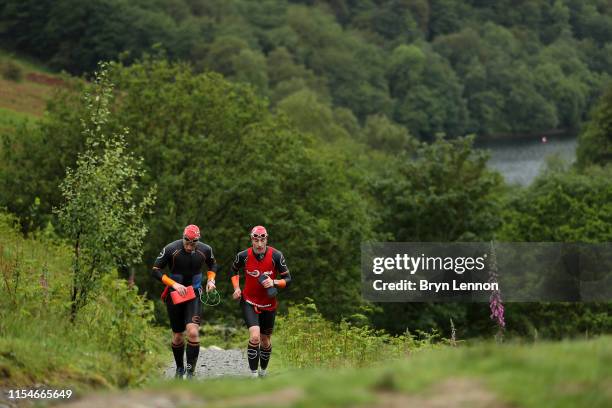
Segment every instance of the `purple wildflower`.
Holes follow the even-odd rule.
[[[504,308],[501,297],[499,291],[494,291],[490,297],[490,307],[491,313],[490,318],[496,322],[500,328],[505,328],[504,312]]]
[[[495,321],[499,328],[498,335],[501,335],[505,327],[504,307],[502,300],[500,290],[496,290],[492,292],[489,300],[490,304],[489,304],[491,313],[490,318]],[[496,254],[494,244],[491,242],[491,256],[489,274],[489,283],[498,283],[498,274]]]

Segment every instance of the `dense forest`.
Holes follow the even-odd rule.
[[[154,0],[39,1],[7,0],[0,10],[0,40],[4,47],[35,57],[53,67],[74,74],[93,73],[99,60],[135,61],[145,53],[162,52],[172,60],[190,61],[196,72],[215,71],[234,81],[251,83],[259,96],[268,98],[271,107],[287,113],[305,131],[318,132],[328,140],[347,133],[356,136],[352,128],[358,123],[367,127],[361,136],[375,147],[392,149],[405,147],[408,135],[432,141],[437,133],[453,137],[474,133],[480,136],[513,136],[545,131],[576,131],[612,73],[612,6],[606,0],[523,0],[519,1],[397,0],[256,1]],[[388,119],[406,128],[408,134],[394,134],[393,140],[380,140],[377,131]],[[306,106],[320,114],[315,124],[303,111]]]
[[[249,245],[247,232],[255,224],[267,225],[271,244],[283,251],[296,282],[283,303],[313,300],[326,318],[369,324],[399,334],[407,328],[448,332],[451,317],[463,336],[484,336],[496,331],[486,304],[368,304],[360,297],[360,243],[366,241],[612,241],[612,141],[612,90],[607,86],[612,70],[612,6],[606,1],[375,1],[209,1],[200,0],[8,1],[0,9],[0,39],[4,48],[36,58],[56,69],[91,78],[100,60],[116,60],[107,70],[115,91],[109,93],[109,117],[92,123],[82,92],[92,90],[91,82],[68,78],[39,121],[3,131],[0,153],[0,206],[19,218],[22,232],[55,240],[71,233],[57,217],[67,192],[59,187],[88,146],[86,128],[108,135],[125,132],[126,145],[139,163],[137,196],[154,192],[142,252],[113,256],[113,237],[106,237],[107,258],[125,279],[134,272],[138,287],[156,298],[161,286],[150,277],[149,268],[159,250],[191,222],[202,226],[203,240],[213,246],[220,264],[219,289],[229,291],[229,264],[237,252]],[[473,148],[474,137],[511,137],[551,130],[580,132],[577,165],[554,162],[529,188],[510,186],[487,166],[487,153]],[[508,332],[529,336],[535,327],[542,336],[558,337],[611,331],[610,303],[593,304],[508,304],[506,317]],[[206,317],[225,321],[239,312],[229,300]],[[161,302],[157,301],[158,320],[166,318]]]

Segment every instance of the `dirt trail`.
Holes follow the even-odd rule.
[[[377,403],[370,406],[380,408],[400,408],[409,407],[432,408],[461,408],[465,407],[476,408],[512,408],[512,406],[500,400],[496,394],[491,391],[480,381],[474,379],[462,378],[455,378],[444,381],[429,388],[424,394],[414,395],[390,391],[382,391],[377,393]]]
[[[77,408],[143,408],[147,407],[162,408],[197,407],[257,407],[264,406],[269,407],[290,405],[303,397],[303,391],[296,388],[288,388],[281,390],[249,397],[236,397],[210,401],[184,390],[178,392],[171,389],[153,391],[149,390],[134,390],[118,393],[101,393],[91,394],[77,400],[64,404],[54,406],[54,407]],[[250,374],[246,358],[246,354],[243,350],[235,349],[225,350],[214,346],[207,348],[201,348],[196,369],[196,376],[195,381],[201,381],[204,385],[207,378],[226,376],[246,376]],[[175,372],[175,364],[172,360],[163,372],[163,377],[173,380]],[[252,381],[261,381],[257,377]]]
[[[201,348],[196,369],[196,379],[204,379],[208,377],[231,376],[245,376],[249,374],[246,353],[244,350],[234,349],[224,350],[214,346],[207,348]],[[173,359],[168,365],[164,372],[164,376],[170,379],[174,377],[175,371],[175,364]]]

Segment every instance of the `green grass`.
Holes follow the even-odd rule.
[[[21,321],[22,328],[13,327],[7,331],[10,335],[0,337],[0,369],[3,379],[0,383],[4,387],[15,387],[31,385],[36,383],[60,387],[70,383],[72,388],[82,389],[92,387],[112,387],[112,381],[107,378],[114,378],[118,375],[108,370],[114,368],[110,356],[103,352],[88,349],[87,343],[82,344],[75,338],[75,334],[69,330],[64,331],[65,325],[60,325],[62,332],[58,334],[49,323],[38,323],[32,327],[25,327]],[[107,370],[107,375],[100,375],[102,367]]]
[[[461,398],[467,398],[467,407],[485,401],[487,406],[524,407],[609,407],[612,403],[612,337],[602,337],[592,340],[531,344],[482,344],[466,347],[424,350],[404,359],[376,367],[355,369],[317,370],[277,369],[271,361],[271,374],[266,380],[232,379],[206,380],[204,388],[201,383],[157,383],[145,389],[152,390],[171,389],[180,395],[180,390],[198,397],[215,406],[240,405],[240,397],[258,395],[264,400],[267,394],[271,399],[281,389],[294,397],[284,404],[278,401],[279,406],[328,407],[354,406],[360,404],[372,405],[384,398],[413,403],[416,407],[432,401],[446,401],[445,406],[454,407]]]
[[[129,385],[143,381],[142,367],[134,368],[121,359],[116,350],[109,350],[103,343],[89,339],[87,327],[81,324],[72,326],[67,322],[49,320],[29,319],[25,315],[21,321],[15,320],[14,324],[4,325],[5,331],[0,339],[0,388],[21,387],[30,387],[34,384],[43,384],[48,387],[68,387],[76,391],[85,392],[94,389],[103,389]],[[161,342],[150,350],[148,356],[142,358],[147,371],[156,371],[167,362],[167,356],[160,352]],[[157,337],[162,339],[161,330]]]
[[[167,362],[166,348],[166,333],[157,328],[148,326],[142,300],[133,290],[129,290],[125,281],[109,275],[103,279],[86,307],[80,310],[73,324],[70,320],[71,267],[71,249],[49,233],[25,239],[13,226],[15,219],[0,212],[0,388],[30,387],[34,384],[43,384],[49,387],[69,387],[74,390],[131,386],[143,382],[151,372],[158,371]]]
[[[418,352],[409,357],[362,369],[279,369],[272,358],[269,377],[264,380],[237,378],[210,379],[195,382],[161,381],[157,372],[151,375],[152,381],[141,387],[139,391],[106,393],[93,397],[88,394],[90,387],[104,385],[105,378],[95,373],[104,364],[103,353],[80,348],[77,353],[60,348],[53,341],[36,355],[31,354],[29,365],[35,366],[49,376],[45,384],[60,384],[75,390],[78,398],[102,398],[117,404],[127,400],[145,403],[154,395],[170,399],[180,406],[261,406],[336,407],[373,406],[383,401],[402,405],[455,407],[462,406],[542,407],[608,407],[612,402],[610,387],[612,380],[612,337],[603,337],[592,340],[531,344],[504,344],[485,343],[467,347],[430,349]],[[41,355],[45,355],[44,361],[33,362]],[[64,381],[58,383],[49,381],[58,377]],[[6,355],[0,355],[0,362],[6,361]],[[30,345],[26,343],[20,346],[27,350]],[[65,364],[67,359],[72,361],[72,365]]]

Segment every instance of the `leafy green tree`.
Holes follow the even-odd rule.
[[[508,122],[511,124],[511,129],[513,133],[524,133],[536,130],[544,130],[556,128],[559,123],[556,108],[553,104],[536,91],[533,86],[533,79],[527,67],[523,66],[518,68],[515,72],[513,85],[508,95],[504,107],[504,112]]]
[[[307,89],[304,89],[290,95],[278,103],[277,110],[288,116],[300,131],[314,135],[324,140],[331,141],[343,137],[349,137],[343,128],[335,123],[332,109],[326,104],[319,101],[316,93]]]
[[[427,59],[426,55],[421,48],[415,45],[406,45],[402,44],[395,48],[392,53],[387,70],[387,77],[390,83],[390,92],[392,97],[399,98],[409,92],[410,88],[418,85],[426,67]]]
[[[466,126],[466,131],[481,135],[490,135],[498,133],[511,133],[511,124],[506,117],[504,108],[506,101],[506,95],[509,91],[502,79],[510,74],[508,66],[510,62],[503,51],[499,53],[494,49],[495,44],[488,45],[477,30],[471,27],[466,27],[461,31],[437,37],[433,43],[434,49],[448,61],[464,85],[463,92],[469,114]]]
[[[461,76],[466,76],[469,71],[469,67],[475,63],[482,63],[488,58],[491,51],[482,40],[478,31],[473,28],[468,26],[458,32],[436,37],[432,44],[437,53],[438,53],[447,59],[457,74]]]
[[[418,142],[413,138],[405,127],[395,124],[383,115],[368,116],[362,132],[366,142],[371,148],[382,150],[392,154],[397,153],[414,151]]]
[[[289,5],[287,1],[265,0],[256,2],[239,2],[238,7],[240,11],[240,15],[244,16],[246,25],[252,28],[251,37],[256,40],[257,46],[266,54],[281,44],[283,40],[281,32],[286,32],[286,13]]]
[[[544,10],[543,20],[543,24],[540,25],[540,38],[544,44],[549,44],[558,38],[561,34],[566,33],[571,30],[570,21],[570,10],[563,0],[556,0],[553,5],[553,6]]]
[[[342,127],[345,131],[355,139],[357,139],[356,135],[360,132],[361,128],[357,119],[350,109],[340,107],[336,107],[333,111],[333,115],[335,123]]]
[[[547,242],[609,242],[612,236],[609,226],[612,219],[612,210],[609,204],[612,197],[612,183],[609,170],[593,167],[582,173],[566,170],[550,170],[535,181],[530,187],[511,198],[507,206],[503,227],[499,233],[500,239],[510,241]]]
[[[292,54],[284,47],[279,47],[270,52],[267,57],[267,69],[271,84],[274,85],[282,81],[294,78],[305,78],[309,76],[314,76],[313,72],[308,70],[302,65],[295,63]]]
[[[556,110],[559,122],[559,126],[569,129],[576,127],[581,121],[582,114],[586,107],[590,89],[588,85],[579,81],[577,78],[565,77],[560,66],[553,64],[543,64],[536,67],[534,74],[534,80],[541,95],[548,100],[556,102]]]
[[[588,48],[583,44],[569,38],[561,38],[543,49],[539,56],[538,65],[554,64],[559,66],[565,77],[566,83],[563,84],[563,88],[570,88],[571,92],[575,93],[574,97],[579,103],[583,99],[587,100],[586,101],[579,115],[580,120],[584,119],[588,110],[588,105],[592,105],[609,79],[608,73],[604,72],[591,71],[588,64],[586,53],[582,48]],[[567,112],[571,114],[571,102],[567,102],[568,95],[564,95],[560,92],[556,92],[551,99],[558,107],[559,112]],[[574,123],[573,128],[580,127]],[[601,62],[605,63],[605,58]]]
[[[200,63],[200,66],[213,71],[218,72],[226,76],[231,76],[236,74],[234,63],[234,61],[240,54],[244,50],[248,50],[248,44],[243,40],[237,37],[231,36],[224,36],[218,37],[208,47],[205,60]]]
[[[412,13],[414,6],[411,1],[401,0],[383,2],[376,6],[372,5],[367,12],[360,13],[358,18],[354,19],[352,25],[358,28],[362,31],[369,31],[378,35],[387,41],[406,42],[411,42],[418,38],[421,34],[417,22]]]
[[[397,79],[397,87],[392,87],[392,94],[397,97],[393,118],[398,122],[407,126],[412,133],[422,138],[431,138],[437,133],[441,133],[451,136],[458,136],[463,135],[467,121],[467,111],[466,102],[462,95],[463,91],[461,83],[447,61],[431,50],[426,48],[420,50],[414,46],[399,46],[394,52],[389,74],[393,78]]]
[[[591,38],[601,45],[609,43],[612,38],[612,17],[608,7],[603,5],[600,1],[596,0],[585,1],[569,0],[568,3],[569,8],[573,11],[571,21],[573,29],[577,38]],[[599,9],[606,10],[600,13]]]
[[[307,88],[316,92],[323,101],[331,101],[331,97],[324,77],[315,75],[313,71],[295,62],[292,54],[284,47],[279,47],[270,52],[267,57],[267,69],[270,85],[274,89],[271,96],[272,105],[276,105],[278,101],[299,90]]]
[[[401,162],[389,167],[389,173],[377,180],[373,186],[378,196],[383,197],[381,210],[385,215],[384,231],[392,233],[395,241],[424,241],[441,242],[487,240],[491,238],[500,225],[498,215],[500,204],[497,198],[502,182],[500,175],[489,170],[486,165],[488,158],[487,154],[472,148],[473,138],[459,138],[455,140],[447,140],[439,138],[433,143],[420,145],[415,160],[409,160],[405,157],[401,158]]]
[[[101,65],[101,71],[97,73],[93,93],[85,95],[86,111],[90,116],[83,121],[83,133],[86,139],[86,150],[78,156],[76,170],[68,169],[65,180],[60,186],[64,200],[57,212],[62,229],[72,244],[73,250],[71,317],[73,321],[78,311],[88,303],[90,294],[102,276],[110,272],[113,267],[127,266],[136,263],[142,255],[142,241],[147,232],[144,217],[154,201],[154,191],[150,190],[142,196],[139,180],[142,171],[141,162],[128,151],[125,139],[127,131],[109,136],[101,131],[110,114],[109,105],[113,86],[108,79],[105,67]]]
[[[512,128],[504,114],[505,99],[503,95],[493,90],[478,92],[471,94],[468,100],[468,105],[471,115],[468,130],[485,135],[492,135],[502,133],[510,133]]]
[[[439,35],[446,34],[459,30],[461,22],[470,10],[468,6],[461,2],[450,0],[432,0],[430,3],[430,17],[428,29],[428,38],[434,38]]]
[[[0,21],[2,24],[0,31],[0,38],[5,46],[21,50],[26,53],[30,53],[46,59],[53,55],[56,45],[51,42],[45,32],[45,26],[47,23],[49,14],[53,7],[52,2],[45,1],[29,0],[22,1],[18,0],[5,0],[0,8]]]
[[[609,87],[593,110],[591,115],[591,119],[579,137],[579,141],[577,151],[577,162],[580,167],[585,167],[591,164],[607,165],[612,161],[612,87]]]
[[[242,49],[240,53],[233,58],[232,63],[234,74],[230,78],[236,81],[241,82],[248,83],[255,87],[259,95],[265,96],[268,92],[268,80],[266,68],[266,60],[261,52],[248,49]]]

